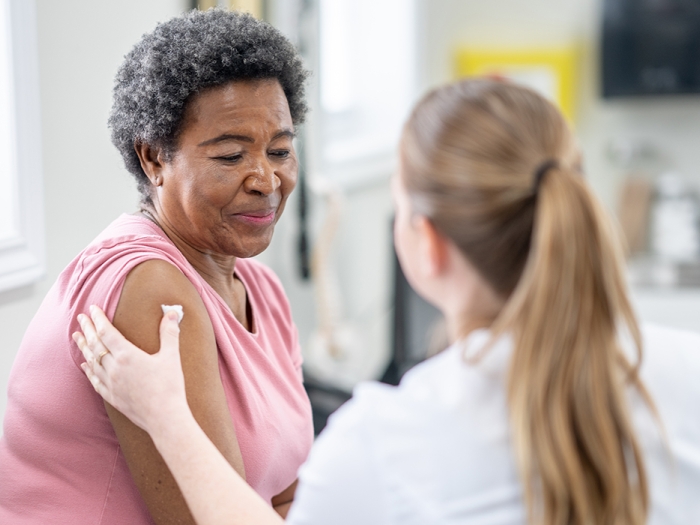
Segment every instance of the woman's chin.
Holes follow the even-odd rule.
[[[238,258],[249,258],[254,257],[260,254],[266,250],[269,246],[272,240],[270,235],[270,239],[263,241],[256,242],[237,246],[229,252],[233,255]]]

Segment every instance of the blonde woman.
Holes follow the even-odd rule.
[[[440,88],[426,95],[413,112],[402,136],[399,169],[392,182],[396,209],[395,241],[402,268],[414,289],[444,313],[453,345],[408,373],[398,388],[372,383],[358,386],[353,399],[334,416],[300,471],[300,484],[287,521],[296,524],[453,524],[457,523],[542,524],[700,524],[700,336],[651,327],[639,328],[628,299],[619,248],[610,222],[584,180],[577,143],[556,108],[532,91],[502,82],[473,79]],[[281,520],[232,470],[198,427],[187,406],[179,364],[177,323],[171,313],[161,323],[161,352],[150,357],[123,339],[96,307],[91,319],[81,315],[82,334],[75,336],[86,357],[85,370],[99,394],[149,432],[169,466],[199,524],[276,523]]]

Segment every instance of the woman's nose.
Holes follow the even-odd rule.
[[[256,166],[246,178],[244,184],[246,191],[266,195],[271,195],[280,187],[281,181],[274,169],[270,164],[263,161]]]

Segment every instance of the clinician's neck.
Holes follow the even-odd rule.
[[[488,315],[484,313],[480,314],[472,313],[458,313],[456,312],[450,315],[445,315],[449,340],[452,343],[465,338],[473,331],[484,328],[488,328],[492,325],[496,318],[497,314]]]
[[[490,327],[501,312],[506,300],[494,291],[484,278],[469,264],[465,260],[463,264],[456,264],[451,266],[452,271],[445,275],[445,281],[439,286],[438,305],[445,317],[449,337],[451,342],[465,338],[474,330]]]

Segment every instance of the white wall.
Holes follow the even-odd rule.
[[[181,12],[187,3],[183,0],[121,0],[117,2],[87,2],[75,0],[37,0],[42,128],[47,261],[47,275],[34,285],[0,294],[0,420],[4,412],[9,372],[24,332],[48,289],[65,266],[92,238],[121,213],[134,211],[138,200],[133,180],[123,167],[120,157],[111,143],[106,123],[111,103],[112,81],[122,58],[142,34],[152,29],[156,23]]]

